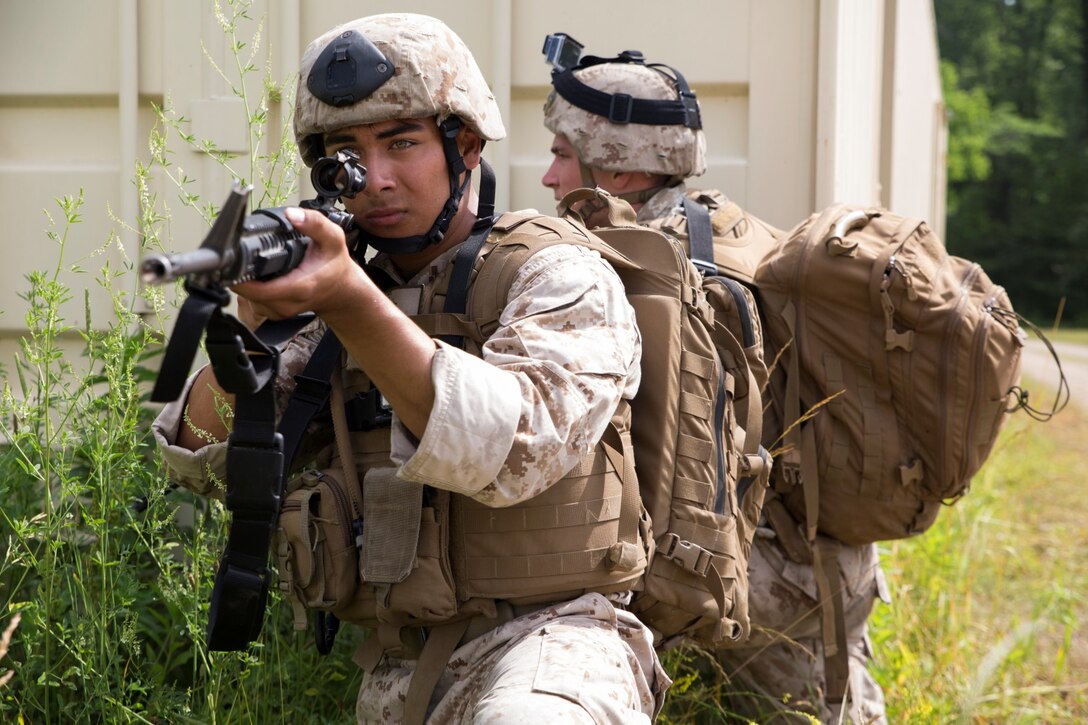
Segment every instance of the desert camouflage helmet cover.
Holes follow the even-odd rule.
[[[436,116],[439,122],[454,115],[485,140],[499,140],[506,135],[497,104],[473,56],[460,37],[440,20],[420,14],[381,14],[358,19],[332,29],[310,43],[302,58],[294,118],[295,135],[304,163],[311,165],[324,154],[321,134],[335,129],[396,119]],[[366,38],[384,58],[374,55],[380,74],[392,73],[358,100],[337,98],[334,105],[316,96],[313,83],[320,82],[314,67],[325,68],[327,64],[318,62],[326,50],[339,39],[358,37]]]
[[[609,119],[574,106],[553,89],[544,105],[545,125],[551,132],[566,138],[576,150],[582,163],[596,169],[619,172],[636,171],[673,176],[680,179],[701,174],[705,171],[705,137],[702,130],[694,130],[682,125],[653,125],[612,123]],[[677,99],[677,90],[673,81],[655,69],[639,64],[617,62],[594,65],[573,71],[578,80],[594,89],[612,94],[625,93],[637,98],[661,100]]]

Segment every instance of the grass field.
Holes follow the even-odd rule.
[[[1088,723],[1088,555],[1088,500],[1084,497],[1082,473],[1087,466],[1088,416],[1069,407],[1045,425],[1020,414],[1012,416],[968,495],[942,513],[936,524],[921,537],[880,544],[881,559],[894,599],[890,605],[878,603],[870,619],[870,635],[875,648],[874,674],[884,689],[890,723]],[[701,658],[674,653],[668,656],[669,670],[678,676],[663,719],[670,723],[724,721],[718,703],[730,684],[692,664]]]
[[[1060,328],[1056,331],[1046,327],[1043,331],[1052,342],[1065,342],[1083,344],[1088,345],[1088,329]]]
[[[1088,531],[1083,524],[1088,507],[1083,492],[1084,442],[1088,437],[1088,419],[1070,407],[1047,425],[1014,416],[968,496],[944,513],[933,529],[919,538],[882,545],[883,563],[895,597],[891,606],[878,606],[870,623],[877,654],[877,676],[886,688],[890,722],[1078,723],[1088,720],[1088,638],[1083,627],[1088,615]]]

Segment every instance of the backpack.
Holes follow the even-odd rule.
[[[811,542],[817,531],[851,545],[909,537],[929,529],[943,505],[961,497],[990,452],[1009,413],[1027,402],[1018,384],[1024,336],[1005,290],[994,284],[978,264],[950,255],[926,222],[877,209],[838,204],[810,216],[787,234],[785,241],[762,261],[755,277],[763,312],[769,357],[774,354],[765,440],[783,444],[772,487],[795,521],[802,522]]]
[[[719,191],[709,190],[685,189],[682,203],[670,213],[641,223],[659,230],[679,240],[697,267],[711,275],[724,275],[749,285],[753,284],[755,272],[762,258],[778,244],[783,232],[749,213]]]
[[[762,332],[752,293],[732,279],[703,275],[689,262],[680,243],[663,233],[637,225],[631,206],[601,190],[577,189],[558,204],[563,219],[534,215],[504,215],[494,228],[500,233],[483,248],[466,315],[484,330],[494,324],[505,305],[513,275],[530,256],[553,243],[578,243],[596,250],[619,273],[642,334],[642,384],[632,403],[632,450],[643,504],[649,515],[651,551],[648,569],[629,607],[654,632],[656,645],[667,647],[685,636],[717,647],[746,640],[749,632],[747,564],[771,469],[771,457],[761,444],[762,400],[759,381],[765,378]],[[570,206],[593,197],[609,207],[609,226],[587,231]],[[527,218],[545,227],[554,224],[556,233],[551,239],[519,232],[518,225]],[[501,280],[496,284],[480,285],[482,279]]]

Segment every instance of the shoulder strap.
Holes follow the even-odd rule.
[[[683,205],[687,221],[687,227],[689,246],[689,256],[694,265],[705,275],[717,275],[717,267],[714,261],[712,224],[709,212],[706,208],[690,197],[684,196]]]
[[[480,250],[486,241],[496,220],[494,216],[494,200],[495,176],[489,164],[481,158],[481,182],[480,203],[477,219],[468,238],[460,245],[454,261],[454,266],[445,301],[443,311],[457,315],[463,315],[466,310],[471,273]],[[463,348],[463,337],[459,335],[444,335],[440,338],[448,344]]]

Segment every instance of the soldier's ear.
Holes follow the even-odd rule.
[[[646,174],[639,172],[606,172],[610,178],[611,186],[617,194],[635,190],[637,185],[645,185]]]
[[[466,168],[471,170],[477,167],[479,163],[482,151],[483,144],[481,139],[476,133],[466,126],[463,126],[458,130],[457,141],[458,148],[464,160]]]

